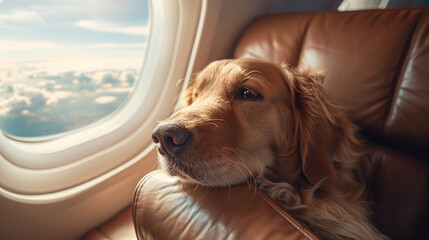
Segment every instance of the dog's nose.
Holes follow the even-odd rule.
[[[157,126],[152,133],[152,138],[154,143],[159,143],[160,145],[159,149],[160,153],[164,155],[168,152],[169,154],[176,155],[183,151],[186,147],[191,141],[192,137],[192,133],[186,128],[174,123],[162,123]]]

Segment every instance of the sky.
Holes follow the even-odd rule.
[[[147,0],[56,0],[0,0],[0,128],[8,134],[20,137],[29,137],[51,135],[75,129],[96,121],[110,114],[125,102],[137,77],[142,64],[148,30],[149,8]]]

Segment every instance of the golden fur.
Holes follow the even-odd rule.
[[[363,196],[365,189],[357,170],[357,148],[359,143],[355,136],[354,126],[346,119],[341,111],[328,101],[322,87],[323,77],[311,72],[251,59],[217,61],[211,64],[191,80],[181,101],[182,108],[160,124],[157,128],[174,125],[187,130],[191,133],[185,147],[176,153],[167,152],[161,140],[160,148],[164,148],[164,152],[160,156],[160,166],[173,175],[208,186],[228,186],[255,179],[259,187],[299,219],[305,222],[316,233],[324,239],[382,239],[386,238],[368,221],[368,211]],[[179,146],[186,140],[173,138],[172,142]],[[163,136],[158,131],[154,141],[158,143]]]

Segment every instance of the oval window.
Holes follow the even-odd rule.
[[[9,135],[17,137],[38,137],[68,132],[95,122],[109,115],[126,102],[139,72],[141,66],[146,43],[149,8],[147,0],[96,0],[92,1],[74,0],[53,1],[47,0],[0,0],[0,128]]]

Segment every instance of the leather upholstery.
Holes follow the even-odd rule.
[[[136,230],[139,239],[157,239],[170,240],[181,239],[185,240],[190,239],[270,239],[274,240],[289,239],[318,239],[302,224],[282,210],[269,198],[258,189],[247,184],[230,188],[221,188],[215,189],[192,185],[184,185],[179,183],[176,178],[172,178],[160,171],[154,171],[143,178],[137,187],[133,204],[133,213]]]
[[[278,63],[285,62],[295,66],[322,70],[327,79],[325,86],[327,90],[334,98],[334,102],[346,107],[349,117],[363,127],[378,131],[382,131],[386,123],[386,119],[391,111],[392,99],[396,90],[405,90],[400,87],[396,89],[397,83],[402,82],[405,60],[419,52],[413,53],[409,48],[424,41],[424,28],[429,20],[424,14],[429,14],[429,10],[421,9],[412,10],[377,10],[350,12],[334,12],[276,15],[257,19],[246,32],[240,41],[235,52],[235,58],[249,57],[256,58]],[[429,104],[423,104],[411,114],[419,113],[421,123],[412,127],[419,127],[425,130],[425,136],[429,138],[429,126],[427,122],[429,111]],[[422,73],[423,79],[413,79],[421,85],[429,86],[426,73]],[[409,134],[407,139],[417,139],[417,136]],[[410,104],[418,103],[421,98],[415,98]],[[428,97],[428,91],[422,92],[423,97]],[[392,116],[391,126],[398,116]],[[412,69],[407,75],[414,76]],[[420,86],[410,82],[409,84],[420,88]],[[404,96],[408,101],[411,94]],[[393,132],[391,130],[382,134]]]
[[[95,229],[93,229],[87,233],[81,238],[84,240],[132,240],[137,239],[134,228],[132,216],[132,211],[131,207],[128,207],[108,221]]]
[[[377,146],[375,152],[367,155],[371,160],[372,165],[370,169],[371,173],[370,180],[368,185],[373,195],[374,204],[375,221],[379,228],[393,239],[428,239],[428,221],[429,214],[428,210],[429,196],[429,190],[428,186],[429,180],[429,173],[427,164],[403,153]]]
[[[284,14],[261,17],[255,20],[240,39],[235,52],[235,58],[250,57],[279,63],[284,61],[294,66],[321,69],[327,77],[324,86],[334,102],[344,107],[349,118],[361,127],[367,151],[360,163],[365,166],[370,196],[374,201],[374,221],[379,228],[393,239],[429,239],[429,66],[429,9],[392,9],[349,12],[327,12]],[[302,239],[314,237],[300,223],[295,221],[260,192],[248,186],[240,186],[223,189],[190,188],[159,172],[154,172],[143,179],[137,188],[134,203],[134,219],[138,236],[143,239],[275,239]]]
[[[410,41],[409,49],[406,55],[397,83],[393,98],[392,106],[385,124],[385,132],[388,136],[411,141],[425,149],[429,149],[429,126],[428,122],[429,116],[429,106],[428,102],[429,98],[429,69],[428,65],[429,61],[429,29],[429,12],[427,9],[422,15],[420,20],[417,25],[414,33]]]

